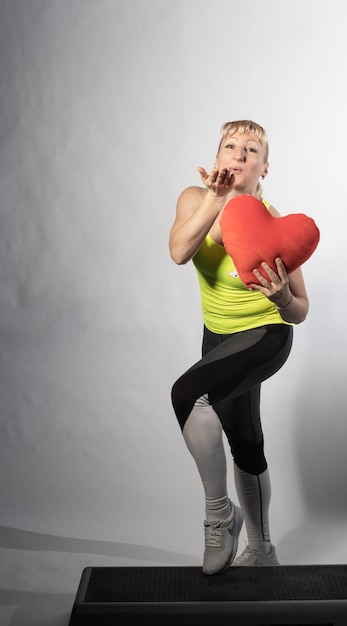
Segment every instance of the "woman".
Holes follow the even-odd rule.
[[[205,545],[203,573],[214,574],[225,570],[231,565],[278,565],[275,547],[271,543],[269,525],[269,511],[271,488],[260,417],[260,384],[281,368],[289,355],[292,343],[293,325],[305,321],[309,305],[301,268],[288,275],[280,258],[276,258],[276,272],[263,261],[264,276],[255,269],[255,283],[247,288],[239,278],[232,260],[223,248],[220,219],[225,204],[240,194],[252,195],[262,200],[272,215],[279,218],[279,212],[261,197],[260,176],[263,180],[268,173],[268,143],[265,130],[250,119],[225,123],[214,166],[210,174],[202,167],[198,168],[204,187],[190,186],[179,195],[175,220],[170,233],[169,249],[172,259],[178,264],[184,264],[192,259],[197,271],[200,286],[204,328],[201,359],[178,379],[172,388],[172,403],[187,446],[196,463],[205,492]],[[223,429],[228,440],[234,462],[234,480],[240,508],[228,498]],[[243,519],[246,527],[248,545],[241,556],[235,560]]]

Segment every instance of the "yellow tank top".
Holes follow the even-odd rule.
[[[204,323],[209,330],[218,334],[229,334],[269,324],[288,324],[281,317],[275,305],[262,294],[256,290],[250,290],[246,287],[238,276],[234,263],[225,250],[224,246],[217,243],[208,234],[198,251],[192,259],[197,271],[201,294],[201,304]],[[266,207],[270,206],[268,202],[263,201]]]

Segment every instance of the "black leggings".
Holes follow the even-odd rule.
[[[291,349],[293,337],[293,327],[285,324],[273,324],[228,335],[218,335],[204,328],[202,359],[185,372],[174,384],[172,390],[172,404],[182,430],[196,401],[202,396],[208,394],[208,399],[219,417],[231,448],[232,455],[239,468],[252,474],[260,474],[267,468],[260,416],[260,393],[261,383],[280,369],[287,359]]]

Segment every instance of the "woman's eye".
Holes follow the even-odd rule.
[[[225,147],[229,149],[233,149],[235,147],[234,144],[227,144]]]
[[[247,150],[249,152],[257,153],[257,149],[253,147],[248,147]]]

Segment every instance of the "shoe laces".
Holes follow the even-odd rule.
[[[249,558],[253,553],[254,555],[254,550],[253,550],[247,545],[242,553],[238,558],[238,562],[241,564],[249,559]]]
[[[242,565],[253,558],[254,559],[259,559],[263,561],[268,559],[271,558],[271,552],[267,554],[262,552],[247,545],[243,552],[237,560],[239,565]]]
[[[221,527],[222,521],[215,522],[205,522],[204,528],[205,536],[205,547],[222,547],[223,543],[225,531],[225,527]]]

